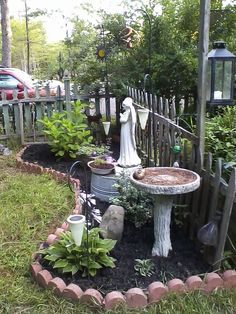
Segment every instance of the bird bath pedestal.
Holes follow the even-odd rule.
[[[135,179],[132,172],[130,176],[131,183],[138,188],[153,195],[154,199],[154,230],[155,242],[152,251],[152,256],[162,256],[167,257],[169,252],[172,248],[170,238],[170,230],[171,212],[174,196],[180,194],[191,192],[197,189],[200,184],[200,178],[198,174],[192,171],[180,168],[166,167],[151,167],[144,169],[144,177],[140,180]]]

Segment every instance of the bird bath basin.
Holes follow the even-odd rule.
[[[154,219],[154,230],[155,242],[152,251],[152,256],[162,256],[167,257],[169,252],[172,248],[170,238],[170,230],[171,212],[174,196],[180,194],[191,192],[197,189],[200,184],[200,178],[198,174],[192,171],[181,168],[165,167],[152,167],[148,168],[144,168],[144,177],[138,180],[134,178],[134,172],[130,176],[130,182],[137,188],[153,195],[154,199],[154,209],[153,213]]]

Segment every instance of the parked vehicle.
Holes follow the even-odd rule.
[[[35,91],[31,77],[25,72],[19,69],[1,67],[0,70],[0,98],[3,90],[6,94],[7,101],[13,99],[13,91],[17,89],[17,98],[20,99],[24,98],[24,86],[27,89],[29,97],[34,97]]]
[[[1,96],[3,90],[6,94],[6,99],[9,100],[13,99],[13,91],[16,90],[17,92],[17,98],[19,99],[23,99],[24,97],[24,88],[26,87],[28,93],[28,97],[31,98],[35,96],[35,90],[37,83],[35,83],[32,79],[30,75],[29,75],[25,72],[19,69],[14,68],[10,68],[0,67],[0,99],[2,99]],[[51,96],[55,96],[57,92],[57,86],[50,84],[48,84],[50,90],[50,94]],[[40,97],[41,96],[45,96],[46,94],[45,88],[46,84],[39,84]],[[61,95],[64,95],[64,89],[62,89],[63,84],[60,82],[57,84],[60,85],[61,89]]]

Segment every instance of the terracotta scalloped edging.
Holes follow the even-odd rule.
[[[236,287],[236,270],[227,270],[222,274],[220,275],[214,272],[206,274],[203,280],[198,276],[194,275],[187,278],[185,282],[177,278],[171,280],[165,285],[161,282],[157,281],[150,284],[145,292],[141,289],[136,287],[129,289],[124,295],[119,291],[112,291],[103,296],[98,290],[90,288],[83,292],[81,288],[77,285],[72,283],[68,285],[59,277],[53,277],[49,271],[42,268],[41,264],[37,260],[37,255],[34,253],[33,261],[30,266],[30,272],[33,278],[38,284],[44,288],[52,289],[56,295],[61,296],[71,301],[94,305],[108,309],[113,309],[119,304],[123,304],[130,308],[140,308],[159,301],[169,293],[186,293],[194,290],[198,290],[204,293],[209,293],[216,289],[222,288],[229,289]],[[45,173],[49,174],[52,178],[58,181],[65,182],[67,181],[67,175],[54,170],[53,169],[45,168],[36,164],[23,161],[21,157],[22,154],[26,148],[25,146],[16,156],[16,162],[18,167],[22,170],[27,172],[40,174]],[[48,235],[46,243],[50,245],[57,240],[60,233],[68,229],[68,225],[65,221],[61,226],[56,229],[54,234]],[[75,207],[72,213],[81,213],[81,208],[78,197],[80,184],[79,180],[75,179],[70,180],[74,184],[75,190]]]

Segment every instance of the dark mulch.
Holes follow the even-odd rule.
[[[139,287],[145,289],[152,281],[160,281],[165,282],[173,278],[179,278],[183,280],[192,275],[199,274],[203,274],[210,271],[210,266],[204,263],[200,253],[196,251],[194,245],[184,234],[182,230],[173,225],[171,228],[171,238],[173,250],[169,254],[168,258],[160,257],[151,257],[151,251],[154,240],[153,229],[153,224],[149,223],[139,229],[135,228],[133,224],[126,222],[125,225],[123,237],[121,241],[117,243],[111,254],[116,260],[116,268],[112,269],[107,268],[100,270],[94,278],[82,278],[77,275],[71,277],[67,275],[59,275],[64,279],[67,284],[71,282],[76,283],[84,290],[90,287],[98,289],[104,293],[114,290],[125,291],[133,287]],[[27,148],[22,157],[24,161],[35,162],[45,167],[50,167],[59,171],[66,173],[71,166],[73,162],[69,161],[57,161],[50,152],[47,145],[32,145]],[[151,259],[155,264],[155,273],[150,277],[143,277],[134,270],[135,259]],[[102,202],[98,202],[98,206],[102,212],[106,209],[109,204]],[[75,175],[83,181],[84,173],[80,169]],[[57,276],[55,270],[49,269]],[[44,268],[48,266],[44,262]]]
[[[80,164],[73,167],[72,176],[75,178],[80,180],[81,184],[81,189],[86,190],[86,182],[85,178],[87,175],[88,181],[88,186],[87,193],[90,189],[89,184],[91,176],[91,172],[87,166],[87,160],[81,159],[82,160],[60,159],[56,158],[50,150],[49,144],[35,144],[27,147],[24,151],[21,157],[25,161],[38,164],[46,168],[51,168],[57,171],[68,174],[71,167],[75,162],[79,160]],[[112,157],[117,160],[119,156],[119,148],[116,144],[112,144],[110,148],[113,153]]]

